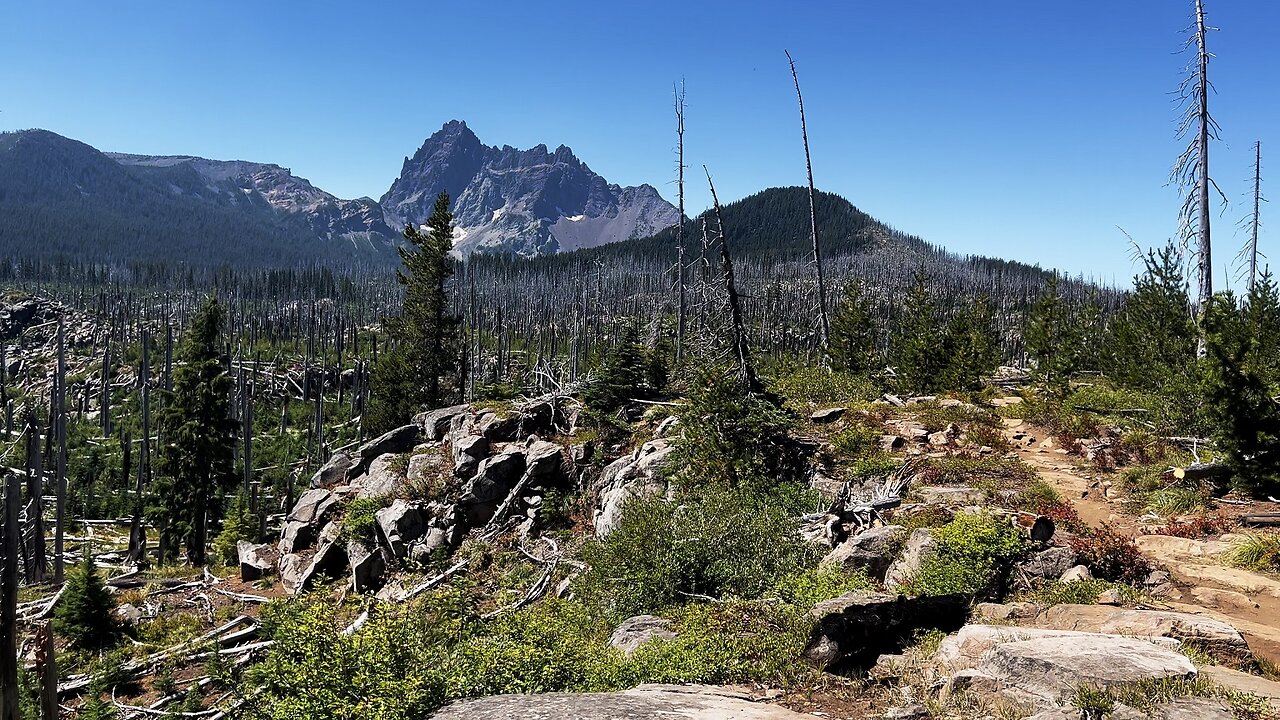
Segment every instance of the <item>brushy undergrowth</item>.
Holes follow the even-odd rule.
[[[1094,579],[1074,582],[1054,582],[1020,594],[1017,599],[1037,603],[1049,606],[1065,604],[1076,604],[1091,605],[1096,604],[1100,595],[1109,590],[1116,590],[1124,603],[1138,602],[1143,595],[1131,585],[1103,580]]]
[[[1153,569],[1149,562],[1140,552],[1133,539],[1105,523],[1089,535],[1073,538],[1070,543],[1071,547],[1078,555],[1082,564],[1086,565],[1097,578],[1133,584],[1143,581]]]
[[[1274,717],[1275,709],[1266,700],[1255,695],[1225,688],[1202,677],[1191,678],[1166,677],[1145,679],[1103,687],[1087,684],[1078,686],[1072,700],[1087,720],[1101,720],[1121,704],[1135,709],[1150,716],[1158,705],[1184,698],[1202,698],[1220,700],[1230,707],[1233,715],[1239,720],[1261,720]]]
[[[950,523],[931,531],[937,546],[936,551],[925,559],[917,571],[905,584],[903,590],[912,595],[950,595],[954,594],[983,595],[1000,590],[996,586],[1004,574],[1010,562],[1025,550],[1024,540],[1020,533],[1003,519],[983,514],[960,513]]]

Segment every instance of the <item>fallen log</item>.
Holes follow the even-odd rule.
[[[1232,474],[1231,469],[1227,465],[1220,463],[1194,463],[1185,467],[1176,467],[1166,470],[1162,475],[1162,479],[1167,481],[1182,480],[1198,481],[1207,480],[1217,482],[1229,480]]]
[[[1262,514],[1253,514],[1241,516],[1239,520],[1240,524],[1250,527],[1276,527],[1280,526],[1280,513],[1264,513]]]

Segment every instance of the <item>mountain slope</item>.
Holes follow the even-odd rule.
[[[678,222],[679,214],[652,186],[624,187],[610,184],[579,160],[568,147],[562,145],[552,152],[543,144],[527,150],[485,146],[463,121],[450,121],[428,139],[412,157],[406,158],[400,175],[381,199],[381,206],[410,222],[424,223],[439,192],[449,193],[458,230],[454,250],[464,257],[476,252],[537,256],[646,236]]]
[[[317,235],[308,217],[282,212],[261,192],[248,191],[228,175],[202,173],[198,164],[190,161],[124,164],[88,145],[41,129],[0,135],[0,255],[26,260],[63,257],[101,261],[177,262],[195,265],[284,266],[386,262],[393,256],[387,243],[357,245],[339,232]]]

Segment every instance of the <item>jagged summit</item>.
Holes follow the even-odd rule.
[[[476,251],[532,256],[576,249],[650,235],[679,221],[678,212],[651,186],[623,187],[609,183],[580,160],[567,145],[560,144],[553,152],[543,143],[523,151],[509,145],[485,146],[463,121],[452,120],[428,138],[412,157],[406,157],[399,177],[381,199],[382,207],[412,223],[424,223],[439,192],[449,192],[459,232],[454,249],[464,256]]]

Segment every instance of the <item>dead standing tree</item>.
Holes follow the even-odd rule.
[[[1206,25],[1203,0],[1195,0],[1195,13],[1185,48],[1195,48],[1195,57],[1189,67],[1189,72],[1176,93],[1184,110],[1178,129],[1179,139],[1194,134],[1172,170],[1171,181],[1181,189],[1184,196],[1180,211],[1179,228],[1184,245],[1189,248],[1194,243],[1197,270],[1196,316],[1201,316],[1213,295],[1210,212],[1210,186],[1214,184],[1209,173],[1209,142],[1219,138],[1220,128],[1208,111],[1209,83],[1207,77],[1210,54],[1207,49],[1207,31],[1217,29]],[[1202,322],[1197,349],[1199,357],[1205,354],[1205,342]],[[1218,189],[1219,196],[1225,204],[1226,199]]]
[[[675,98],[675,109],[677,129],[677,178],[678,200],[677,249],[678,290],[679,294],[678,308],[676,355],[677,365],[682,365],[684,360],[685,335],[687,326],[687,295],[685,257],[686,251],[684,230],[685,226],[684,191],[684,148],[683,144],[684,126],[684,109],[685,97],[683,80]]]
[[[815,190],[802,94],[794,61],[787,50],[783,50],[789,62],[797,96],[807,173],[811,239],[819,303],[820,337],[821,349],[825,351],[829,344],[830,329],[827,308],[827,300],[822,255],[818,235],[816,219]]]
[[[725,231],[720,205],[709,170],[704,166],[713,201],[719,239],[721,264],[730,316],[732,336],[732,347],[739,377],[745,388],[752,393],[762,393],[764,388],[755,371],[747,339],[740,298],[736,288],[733,265],[727,236]]]
[[[1261,192],[1261,160],[1260,141],[1255,141],[1255,161],[1253,170],[1252,213],[1244,220],[1243,224],[1249,238],[1245,245],[1237,255],[1237,260],[1241,262],[1243,272],[1247,273],[1247,285],[1249,293],[1253,291],[1257,277],[1259,252],[1258,251],[1258,239],[1260,227],[1260,207],[1264,199]]]

